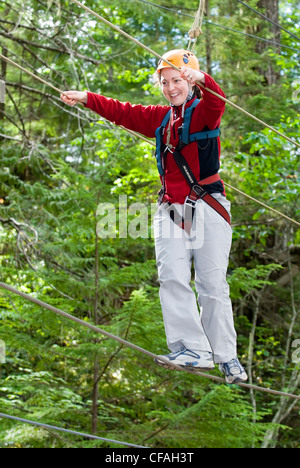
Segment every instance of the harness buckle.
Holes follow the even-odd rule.
[[[174,146],[173,146],[169,144],[167,144],[165,148],[164,153],[166,153],[168,151],[173,154],[175,149]]]
[[[199,185],[195,185],[192,187],[192,191],[194,191],[198,198],[203,199],[208,192],[205,190]]]
[[[185,204],[191,206],[192,208],[196,208],[197,200],[191,199],[188,195],[185,200]]]
[[[194,185],[189,195],[189,196],[186,197],[185,203],[193,208],[195,208],[198,200],[201,199],[202,199],[206,196],[208,192],[198,185]],[[193,191],[196,197],[194,198],[193,199],[191,195]]]

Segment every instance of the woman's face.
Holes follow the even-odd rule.
[[[172,68],[164,68],[161,72],[161,84],[163,93],[166,98],[171,104],[175,106],[179,106],[183,104],[187,98],[189,93],[189,86],[188,82],[181,77],[180,72]]]

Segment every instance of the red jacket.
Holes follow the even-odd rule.
[[[108,120],[144,135],[150,138],[154,138],[156,129],[160,126],[166,113],[170,110],[170,106],[152,106],[134,105],[92,93],[88,93],[87,107]],[[216,139],[199,141],[191,143],[181,151],[196,177],[201,181],[219,172],[220,166],[220,137]],[[190,129],[190,133],[195,133],[204,130],[213,130],[219,127],[225,108],[225,102],[201,88],[203,98],[193,112]],[[168,152],[165,162],[165,181],[166,197],[170,202],[183,204],[190,191],[189,187],[170,152]],[[182,111],[181,107],[172,107],[173,117],[173,127],[171,131],[171,143],[175,148],[179,142],[178,129],[183,125]],[[225,97],[223,91],[209,75],[205,73],[205,86],[210,89]],[[219,192],[224,193],[224,187],[221,180],[205,187],[209,193]],[[185,108],[189,108],[195,97],[187,103]],[[166,138],[165,131],[164,142]]]

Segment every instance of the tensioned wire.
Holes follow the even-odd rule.
[[[240,31],[221,24],[212,22],[211,20],[207,20],[203,19],[203,23],[209,26],[209,25],[223,29],[258,40],[264,42],[274,45],[292,50],[299,53],[299,50],[281,43],[251,34]],[[195,18],[191,15],[182,11],[176,10],[173,8],[161,5],[145,0],[135,0],[144,3],[156,8],[164,10],[169,11],[178,15],[190,18]]]
[[[286,219],[296,225],[300,226],[299,222],[284,214],[273,208],[253,197],[240,190],[225,182],[224,181],[224,185],[240,194],[245,197],[251,200],[260,205],[266,209],[273,212],[281,217]],[[0,54],[0,58],[10,64],[19,69],[33,78],[50,87],[54,90],[60,94],[64,94],[64,91],[63,91],[45,80],[37,75],[36,75],[2,54]],[[153,147],[157,146],[152,141],[137,133],[122,126],[119,126],[124,130],[125,130],[133,136],[143,140]]]
[[[76,431],[60,427],[34,421],[14,416],[9,415],[4,413],[0,413],[0,418],[4,418],[40,427],[47,429],[66,433],[86,438],[94,440],[100,440],[105,442],[112,443],[129,447],[138,448],[146,448],[148,447],[133,444],[112,439],[105,438],[97,436]]]
[[[273,20],[262,13],[256,10],[252,7],[241,0],[237,0],[237,2],[241,4],[255,13],[261,17],[268,22],[269,22],[278,28],[282,30],[288,34],[292,37],[300,41],[300,38],[286,29],[281,26],[281,25],[274,21]]]
[[[0,287],[20,296],[34,303],[66,318],[72,321],[80,324],[94,331],[125,345],[157,360],[158,356],[140,347],[121,338],[111,334],[99,328],[48,304],[19,291],[14,288],[3,283],[0,283]],[[133,447],[144,447],[122,442],[89,435],[57,427],[31,421],[20,418],[14,417],[0,413],[0,417],[4,417],[35,425],[91,438]],[[260,391],[276,395],[300,400],[300,396],[285,392],[281,392],[275,390],[257,386],[251,384],[239,383],[238,385],[242,387]],[[63,91],[57,88],[41,78],[26,70],[0,53],[0,58],[22,70],[34,78],[58,92],[63,94]],[[237,106],[233,105],[245,113],[298,146],[300,146],[295,142],[250,114]],[[225,380],[219,377],[207,374],[197,371],[196,375],[220,382],[225,383]],[[286,218],[298,224],[300,224],[262,203],[245,194],[248,197]],[[191,370],[185,369],[173,364],[173,369],[179,370],[194,374]],[[99,16],[76,0],[71,0],[96,15],[102,20],[105,20]],[[128,34],[113,25],[111,26],[116,29],[124,35]],[[147,47],[129,36],[129,38],[143,47]],[[169,364],[168,360],[160,356],[159,360]],[[151,49],[147,48],[152,53],[162,59],[162,57],[152,51]],[[215,94],[223,100],[227,101],[216,93],[208,89],[213,94]],[[170,63],[173,68],[179,69]],[[236,189],[227,184],[230,188]],[[228,102],[232,105],[234,103]],[[135,132],[129,132],[135,134]]]
[[[89,13],[93,15],[98,19],[127,38],[153,55],[167,63],[173,68],[180,71],[180,68],[175,66],[174,64],[165,59],[159,54],[130,35],[94,11],[77,0],[70,0],[72,1]],[[280,132],[276,129],[250,113],[234,103],[208,88],[204,86],[200,83],[197,83],[204,89],[222,100],[236,109],[240,111],[249,117],[258,122],[269,129],[290,142],[296,146],[300,148],[300,144],[299,143]],[[261,205],[265,207],[268,206],[260,202]],[[298,222],[293,220],[297,225],[300,225]],[[292,218],[286,217],[290,219],[290,222]]]
[[[172,63],[165,59],[159,54],[130,35],[117,26],[112,23],[108,20],[77,0],[70,0],[79,6],[89,13],[94,16],[102,22],[110,27],[151,54],[155,56],[160,60],[162,60],[175,70],[181,71],[179,67],[176,66]],[[292,139],[250,113],[236,104],[212,90],[206,87],[202,84],[198,82],[199,86],[228,104],[243,113],[247,116],[261,124],[277,134],[299,148],[300,148],[300,143]]]
[[[103,335],[118,342],[127,347],[146,355],[151,358],[156,359],[170,366],[169,360],[163,356],[159,356],[151,352],[124,339],[110,333],[90,323],[80,319],[66,312],[31,296],[13,287],[2,282],[0,282],[0,288],[4,289],[50,311],[62,316],[71,321],[90,329],[95,332]],[[251,384],[241,383],[242,382],[235,384],[241,387],[259,391],[279,396],[291,398],[296,400],[300,400],[300,395],[296,395],[291,393],[275,390]],[[201,372],[195,372],[189,369],[181,367],[172,363],[171,369],[178,370],[198,376],[210,379],[220,383],[226,383],[225,379],[217,376],[208,374]]]

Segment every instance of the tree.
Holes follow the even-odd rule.
[[[81,108],[67,109],[52,91],[23,73],[2,63],[2,77],[6,83],[6,104],[0,108],[1,167],[0,180],[0,263],[1,279],[45,301],[156,353],[166,352],[159,299],[152,237],[119,237],[120,198],[125,196],[129,207],[142,202],[150,214],[150,204],[155,203],[159,184],[152,146]],[[298,447],[297,408],[292,402],[221,386],[206,380],[156,368],[149,358],[76,326],[20,299],[0,291],[0,337],[6,344],[6,363],[1,365],[0,401],[1,411],[81,431],[158,447],[249,447],[273,444],[279,447]],[[270,387],[296,390],[299,368],[290,360],[292,343],[299,333],[299,233],[294,227],[239,195],[228,190],[228,196],[233,203],[233,244],[229,275],[241,356],[252,371],[253,381]],[[17,0],[13,5],[0,4],[1,52],[59,88],[84,88],[126,101],[149,104],[162,102],[160,92],[151,82],[157,60],[84,13],[71,2],[31,0],[24,5]],[[296,39],[282,32],[280,39],[261,18],[235,2],[209,0],[206,19],[217,26],[205,22],[196,49],[203,69],[209,69],[225,90],[228,97],[296,139],[299,126],[298,104],[293,101],[291,84],[298,76],[299,53]],[[222,176],[225,180],[295,218],[299,215],[297,177],[299,152],[273,134],[227,106],[222,129]],[[89,2],[89,6],[158,52],[187,45],[192,18],[134,0],[133,1]],[[89,442],[5,421],[1,426],[1,445],[9,447],[81,447],[106,446],[100,442]],[[97,208],[101,202],[115,206],[116,221],[112,237],[100,237],[96,227],[102,216]],[[294,33],[300,17],[296,2],[284,2],[278,12],[278,21]],[[258,40],[222,28],[222,26],[282,42],[282,48],[266,45],[258,52]],[[193,17],[199,1],[182,1],[180,12]],[[280,71],[275,85],[265,77],[262,61],[268,64],[268,77]],[[251,5],[269,15],[268,6],[254,0]],[[127,215],[126,230],[138,213],[133,209]],[[176,0],[167,3],[172,9],[179,10]],[[294,431],[282,430],[285,425]]]

